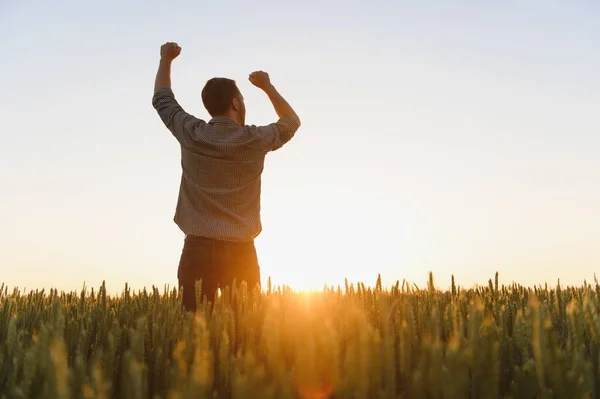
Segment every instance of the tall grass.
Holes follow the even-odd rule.
[[[380,279],[373,289],[360,284],[328,289],[309,294],[296,293],[286,288],[249,291],[245,285],[225,289],[213,305],[202,301],[195,315],[181,309],[181,293],[174,290],[132,292],[127,286],[119,296],[108,296],[104,285],[98,290],[76,292],[38,291],[25,293],[0,287],[0,398],[441,398],[600,398],[600,285],[584,283],[581,287],[524,287],[519,285],[499,286],[498,275],[488,286],[463,289],[454,284],[446,291],[435,289],[432,275],[425,290],[403,283],[383,290]]]

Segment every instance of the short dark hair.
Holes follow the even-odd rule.
[[[234,98],[235,98],[241,94],[234,80],[220,77],[216,77],[207,81],[202,91],[202,100],[205,107],[211,116],[216,116],[224,114],[228,111]]]

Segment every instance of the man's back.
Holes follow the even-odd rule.
[[[171,90],[164,87],[156,93],[153,99],[154,106],[165,123],[179,142],[181,147],[182,178],[174,221],[186,235],[193,235],[229,241],[251,241],[262,231],[260,215],[261,178],[266,154],[281,147],[293,137],[299,125],[290,117],[280,118],[278,122],[266,126],[242,125],[227,117],[213,117],[208,123],[184,112],[176,101]]]
[[[175,216],[175,221],[181,229],[195,235],[225,240],[246,241],[252,239],[260,233],[260,203],[261,175],[264,163],[265,153],[261,151],[259,143],[236,122],[226,118],[214,118],[208,123],[198,123],[192,135],[181,145],[182,175],[178,204]]]

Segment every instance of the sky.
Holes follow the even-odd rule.
[[[266,96],[247,81],[250,71],[265,70],[302,119],[302,127],[285,147],[267,156],[263,177],[262,210],[263,231],[256,241],[263,280],[303,290],[359,281],[372,286],[380,273],[386,287],[404,279],[423,287],[431,270],[439,287],[446,288],[452,275],[462,287],[484,284],[499,271],[501,283],[578,285],[593,279],[600,263],[600,7],[597,1],[344,1],[176,1],[0,1],[0,75],[3,79],[0,106],[0,282],[24,290],[54,287],[64,291],[99,286],[104,279],[110,292],[119,292],[127,282],[131,288],[177,286],[176,272],[184,237],[173,221],[181,173],[178,144],[150,105],[161,43],[177,41],[183,51],[172,67],[173,92],[186,111],[209,120],[199,95],[204,84],[212,76],[235,78],[246,100],[248,123],[268,124],[277,118]]]

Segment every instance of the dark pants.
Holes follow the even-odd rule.
[[[185,239],[178,269],[178,277],[179,287],[183,289],[183,303],[186,310],[195,311],[196,307],[194,286],[197,280],[202,280],[201,295],[214,302],[215,294],[218,288],[222,289],[233,284],[235,278],[238,288],[242,281],[246,282],[249,290],[253,290],[258,283],[260,287],[260,271],[254,241],[243,243],[223,241],[189,235]]]

